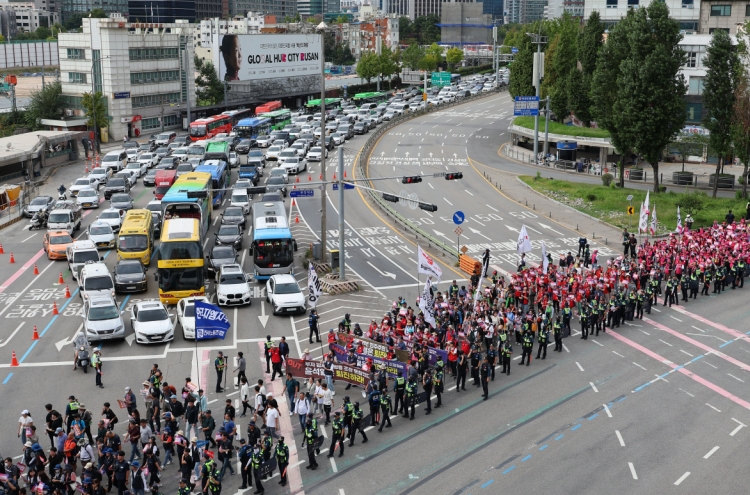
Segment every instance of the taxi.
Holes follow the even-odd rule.
[[[57,259],[67,259],[66,250],[73,242],[73,239],[67,231],[48,231],[43,238],[43,248],[47,255],[48,259],[52,260]]]

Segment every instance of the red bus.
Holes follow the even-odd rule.
[[[229,115],[217,115],[209,117],[195,120],[189,125],[189,135],[192,141],[197,141],[209,139],[220,133],[230,133],[232,129],[232,117]]]
[[[282,101],[272,101],[264,104],[255,108],[255,115],[259,115],[263,113],[267,113],[282,108]]]

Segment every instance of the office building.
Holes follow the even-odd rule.
[[[8,22],[12,22],[15,17],[16,33],[29,33],[35,31],[40,27],[50,27],[61,21],[58,13],[36,8],[34,3],[22,3],[8,3],[0,4],[0,9],[8,13]]]
[[[738,29],[742,29],[744,25],[750,18],[750,5],[746,2],[730,1],[702,0],[697,8],[700,13],[700,28],[699,32],[702,34],[712,34],[715,29],[722,29],[733,35],[738,34]]]
[[[32,0],[34,1],[26,0],[10,0],[6,2],[14,5],[19,4],[28,5],[32,8],[40,10],[47,10],[51,12],[59,12],[58,7],[59,2],[56,0]]]
[[[548,3],[544,11],[544,19],[553,19],[561,17],[565,12],[575,18],[583,18],[584,14],[585,6],[584,0],[548,0]]]
[[[483,14],[487,14],[491,16],[493,20],[497,20],[502,21],[503,17],[503,10],[504,4],[503,0],[482,0],[483,8]]]
[[[109,121],[100,125],[107,128],[108,139],[121,139],[126,135],[133,137],[157,131],[163,128],[180,128],[182,124],[181,112],[186,111],[187,99],[195,110],[195,74],[192,68],[193,58],[193,46],[189,39],[195,28],[185,21],[167,24],[133,23],[121,16],[107,19],[83,19],[83,33],[61,33],[58,38],[63,107],[66,125],[76,127],[86,120],[82,102],[83,94],[94,90],[102,92]]]
[[[317,15],[323,14],[323,5],[326,0],[297,0],[297,9],[300,15],[304,18],[312,16]]]
[[[288,16],[292,18],[296,16],[297,12],[297,0],[229,0],[229,14],[232,16],[244,16],[249,12],[259,12],[271,15],[274,15],[282,21]]]
[[[543,19],[545,14],[545,8],[547,5],[547,0],[505,0],[505,23],[517,23],[524,24],[531,23],[537,20]]]
[[[129,11],[128,0],[59,0],[58,3],[60,9],[61,19],[63,23],[68,19],[77,14],[87,16],[93,9],[102,9],[107,15],[115,13],[127,16]],[[154,5],[158,4],[160,0],[155,0]]]
[[[192,23],[196,18],[196,0],[128,0],[128,5],[129,13],[128,18],[131,22],[144,23],[174,23],[178,20],[184,20]]]
[[[606,25],[611,26],[618,22],[627,12],[629,8],[638,8],[649,4],[651,0],[586,0],[584,8],[584,17],[588,18],[593,10],[599,11],[601,19]],[[669,9],[670,16],[680,22],[680,29],[688,33],[697,33],[699,25],[702,0],[664,0],[664,2]],[[735,2],[722,2],[725,3],[737,3]],[[743,3],[743,13],[745,3]]]
[[[492,44],[492,34],[493,20],[491,15],[482,13],[484,8],[482,3],[464,3],[444,2],[441,9],[441,43],[458,45],[471,44]]]

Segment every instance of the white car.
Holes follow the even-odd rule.
[[[389,121],[396,117],[396,113],[394,110],[390,109],[386,111],[386,112],[383,116],[383,120],[385,121]]]
[[[307,161],[303,158],[294,156],[296,157],[289,157],[279,160],[279,167],[283,168],[287,170],[288,174],[297,174],[307,170]]]
[[[197,296],[180,299],[176,305],[177,317],[183,332],[184,339],[189,340],[195,339],[195,306],[194,301],[199,301],[205,303],[210,303],[209,298],[202,296]]]
[[[266,299],[271,305],[274,314],[287,313],[304,313],[306,310],[306,304],[305,297],[293,275],[287,274],[278,274],[271,276],[266,285],[267,293]]]
[[[232,169],[233,168],[239,165],[239,157],[237,153],[235,152],[230,152],[229,155],[229,165]]]
[[[107,224],[111,227],[114,232],[119,232],[120,228],[122,224],[122,220],[125,213],[124,210],[121,214],[120,210],[112,208],[108,208],[101,213],[96,219]]]
[[[88,342],[123,338],[125,335],[125,327],[121,316],[121,312],[115,298],[110,296],[96,295],[84,301],[83,306],[83,331]]]
[[[290,150],[294,150],[298,156],[302,157],[306,155],[307,150],[307,146],[305,142],[295,142],[291,147],[284,151]]]
[[[169,155],[173,157],[178,161],[186,161],[188,158],[188,148],[186,147],[178,147],[173,150],[171,155]]]
[[[137,343],[146,344],[167,342],[173,340],[174,336],[174,329],[175,325],[172,319],[174,315],[169,314],[165,306],[159,301],[141,301],[134,304],[131,310],[131,325],[135,334],[135,339]]]
[[[88,227],[88,236],[89,240],[93,241],[98,248],[102,248],[111,249],[115,247],[116,240],[114,231],[110,225],[102,221],[97,220]]]
[[[336,132],[331,135],[332,138],[335,146],[339,146],[345,143],[345,136],[341,133]]]
[[[139,174],[138,170],[129,169],[125,169],[115,174],[115,177],[120,177],[125,178],[128,182],[131,188],[136,184]]]
[[[128,164],[125,170],[131,170],[135,173],[138,178],[140,178],[148,173],[148,164],[143,162],[139,161],[133,162]]]
[[[297,150],[290,148],[286,148],[280,153],[279,154],[277,158],[279,162],[280,163],[288,158],[293,158],[299,156]]]
[[[100,197],[98,192],[92,188],[86,188],[78,191],[76,199],[77,203],[83,208],[99,208],[100,202]]]
[[[254,186],[253,182],[249,179],[238,179],[235,183],[233,187],[235,190],[252,188]]]
[[[320,162],[322,157],[321,146],[316,146],[311,148],[306,157],[308,162],[316,161]],[[328,151],[329,150],[325,149],[325,157],[328,158]]]
[[[268,147],[270,146],[273,140],[270,136],[266,135],[261,135],[257,137],[256,142],[257,146],[261,148]]]
[[[127,155],[127,161],[129,162],[133,162],[137,161],[138,157],[138,150],[137,146],[135,147],[129,148],[125,150],[125,151]]]
[[[76,179],[70,187],[69,190],[70,195],[73,196],[77,195],[80,190],[93,188],[94,189],[99,190],[99,181],[95,178],[84,177],[82,178]]]
[[[266,154],[266,160],[278,160],[278,158],[283,149],[281,146],[270,146],[267,151]]]
[[[240,265],[236,263],[222,265],[216,275],[216,295],[219,306],[251,304],[251,290],[249,281],[250,277],[244,273]]]
[[[88,176],[89,178],[93,178],[97,180],[100,185],[106,185],[108,180],[112,175],[112,169],[110,168],[97,167],[97,168],[92,169]]]
[[[141,153],[138,159],[138,163],[143,164],[148,168],[152,168],[159,164],[159,156],[153,153]]]

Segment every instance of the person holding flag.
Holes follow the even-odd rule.
[[[530,240],[528,236],[526,228],[524,223],[519,233],[519,236],[517,242],[517,251],[520,257],[520,260],[518,269],[519,273],[525,265],[525,253],[532,251]]]
[[[477,284],[476,285],[476,290],[474,300],[475,305],[479,301],[481,297],[482,285],[482,281],[486,278],[489,266],[490,256],[490,250],[486,249],[482,257],[482,266],[480,276]]]
[[[683,233],[682,221],[681,217],[680,208],[678,204],[677,209],[677,218],[676,233],[681,234]]]
[[[651,221],[650,225],[649,230],[652,236],[656,234],[657,226],[657,222],[656,207],[654,204],[654,207],[651,213]]]
[[[223,340],[227,332],[231,325],[227,317],[219,307],[199,300],[195,300],[195,327],[196,349],[198,341],[219,338]],[[220,351],[214,363],[217,374],[216,392],[218,393],[223,390],[221,382],[226,368],[226,360]],[[200,376],[198,381],[200,384]]]

